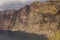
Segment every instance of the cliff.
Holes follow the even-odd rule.
[[[60,31],[60,11],[59,6],[60,8],[60,2],[58,2],[54,1],[56,2],[35,2],[29,5],[27,5],[24,7],[18,10],[10,10],[0,11],[0,30],[5,30],[18,31],[24,31],[30,33],[35,33],[40,35],[41,34],[45,35],[50,36],[54,35],[59,29]]]

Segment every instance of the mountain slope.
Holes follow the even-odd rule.
[[[41,34],[49,36],[51,36],[57,32],[59,29],[60,31],[60,26],[59,28],[60,24],[60,18],[59,20],[60,16],[60,9],[58,8],[60,5],[57,4],[60,4],[60,2],[55,3],[57,2],[43,2],[45,3],[41,2],[35,2],[29,5],[27,5],[19,10],[10,10],[0,11],[0,30],[5,30],[18,31],[23,31],[31,33],[36,33],[40,35]]]

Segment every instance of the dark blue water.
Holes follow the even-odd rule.
[[[10,31],[6,31],[2,30],[4,31],[0,30],[0,40],[48,40],[48,38],[46,36],[42,35],[40,35],[29,33],[18,31],[20,32],[15,31],[15,32]]]

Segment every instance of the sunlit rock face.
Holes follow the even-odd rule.
[[[24,6],[24,7],[18,10],[5,10],[5,11],[0,11],[0,30],[11,30],[11,31],[24,31],[29,33],[35,33],[40,35],[40,34],[43,34],[48,36],[51,36],[56,33],[55,33],[57,30],[60,30],[59,25],[60,25],[60,10],[57,7],[59,7],[59,5],[57,6],[56,5],[59,3],[60,3],[60,2],[57,2],[57,4],[56,3],[55,1],[54,3],[52,2],[52,4],[50,2],[35,2],[29,5]],[[56,4],[56,5],[55,4]]]

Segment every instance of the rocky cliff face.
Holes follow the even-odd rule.
[[[31,33],[43,34],[49,36],[53,35],[53,33],[54,35],[56,31],[60,30],[60,11],[59,6],[60,8],[60,2],[43,2],[45,3],[41,2],[35,2],[30,5],[27,5],[19,10],[10,10],[0,11],[0,30],[6,30],[19,31],[23,31]]]

